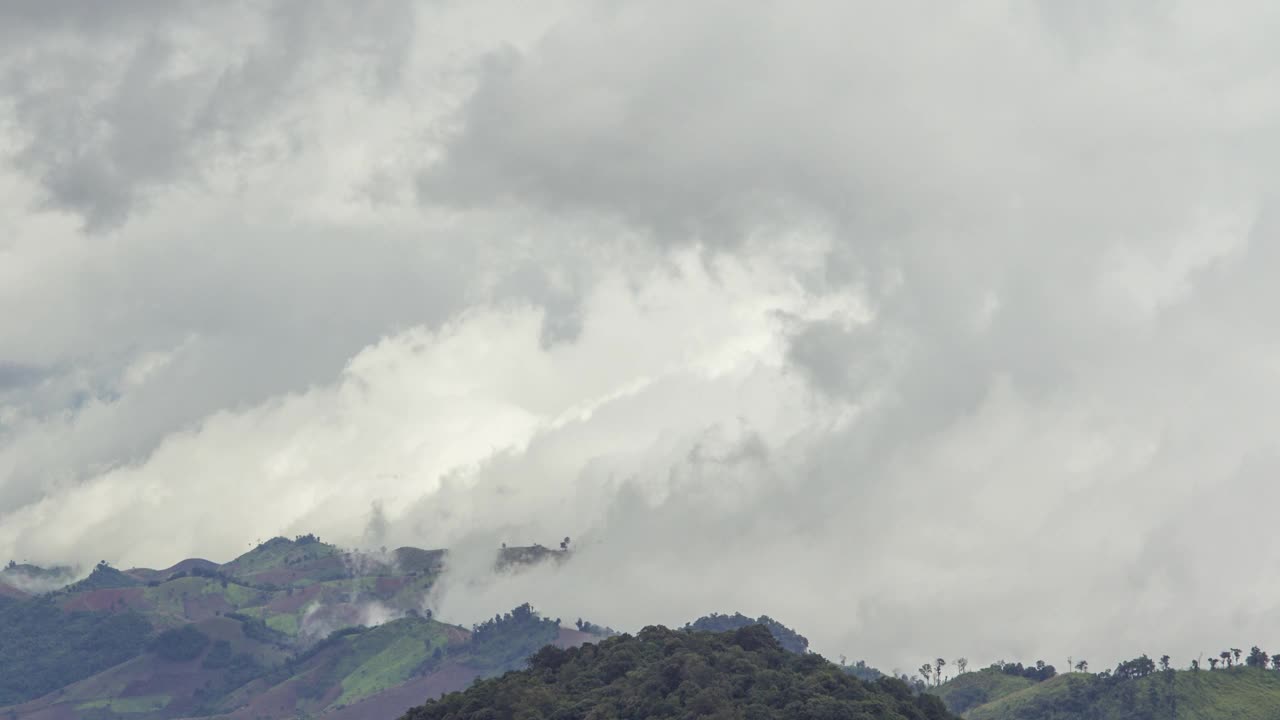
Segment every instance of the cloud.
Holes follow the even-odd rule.
[[[314,531],[335,539],[454,547],[455,575],[434,600],[443,617],[475,620],[529,599],[548,613],[626,627],[736,610],[792,622],[822,650],[907,669],[937,655],[985,660],[1086,657],[1096,666],[1145,651],[1192,657],[1210,643],[1266,641],[1269,541],[1259,534],[1275,460],[1275,242],[1275,9],[1260,2],[1226,12],[1197,2],[1160,2],[1132,12],[1097,3],[962,6],[742,3],[660,7],[570,1],[519,9],[488,2],[393,6],[358,18],[340,7],[283,4],[230,9],[131,6],[105,17],[20,10],[27,50],[6,60],[3,77],[0,272],[0,551],[58,559],[111,550],[119,561],[171,563],[173,553],[231,556],[256,537]],[[492,582],[485,558],[498,543],[548,542],[574,536],[574,561]]]

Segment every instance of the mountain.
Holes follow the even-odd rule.
[[[913,694],[906,684],[892,678],[866,684],[819,656],[788,653],[764,626],[755,625],[724,633],[690,632],[649,626],[633,637],[625,634],[574,649],[543,648],[529,659],[529,668],[477,683],[464,692],[452,694],[409,711],[402,720],[477,720],[502,717],[541,718],[683,718],[688,717],[772,719],[917,720],[945,720],[953,717],[937,697]]]
[[[1280,671],[1237,666],[1221,670],[1148,671],[1140,676],[1108,672],[1099,674],[1075,673],[1060,675],[1040,683],[987,670],[963,674],[934,690],[950,709],[971,720],[1164,720],[1168,718],[1194,718],[1200,720],[1273,720],[1280,716]],[[989,693],[987,700],[971,703],[976,694],[968,688],[980,688]]]
[[[597,634],[564,628],[525,605],[469,629],[441,622],[421,609],[447,563],[447,552],[407,547],[373,553],[346,551],[310,536],[270,539],[223,565],[195,557],[161,570],[138,568],[119,570],[103,562],[76,583],[74,572],[11,564],[0,577],[19,577],[39,595],[7,582],[0,594],[0,718],[168,720],[181,717],[219,716],[261,720],[300,716],[393,717],[431,697],[467,687],[473,680],[522,666],[526,657],[548,643],[566,648],[597,639]],[[513,548],[520,560],[501,563],[504,574],[543,559],[565,560],[567,551],[546,554],[535,548]],[[504,556],[495,550],[496,566]]]

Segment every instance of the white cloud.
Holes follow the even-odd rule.
[[[0,550],[29,557],[171,563],[177,554],[231,555],[260,536],[309,531],[352,543],[364,535],[371,503],[382,503],[386,542],[452,546],[481,563],[494,544],[575,537],[575,561],[495,585],[465,571],[435,601],[462,620],[531,599],[551,612],[621,626],[735,609],[792,622],[822,650],[908,668],[938,654],[978,659],[1086,656],[1096,665],[1145,651],[1191,657],[1209,643],[1280,642],[1264,635],[1275,584],[1262,571],[1275,548],[1264,531],[1273,472],[1280,340],[1273,323],[1277,90],[1274,6],[1163,2],[1128,11],[1099,3],[1005,5],[719,3],[670,7],[566,1],[519,8],[496,2],[395,5],[356,19],[340,5],[192,10],[139,3],[104,15],[96,3],[61,14],[9,11],[0,33],[25,47],[0,66],[0,308]]]

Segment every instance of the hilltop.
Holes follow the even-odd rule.
[[[764,626],[754,625],[723,633],[676,631],[661,627],[647,627],[635,637],[625,634],[575,649],[544,648],[530,658],[528,669],[477,683],[464,692],[452,694],[407,712],[403,720],[476,720],[500,717],[549,718],[682,718],[687,717],[750,718],[754,720],[836,718],[849,720],[945,720],[953,717],[935,696],[913,694],[906,684],[890,678],[867,684],[817,655],[802,655],[786,651]]]

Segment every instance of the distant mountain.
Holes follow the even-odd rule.
[[[688,717],[815,720],[827,718],[850,720],[946,720],[953,717],[937,697],[913,694],[906,684],[892,678],[866,684],[817,655],[801,655],[786,651],[764,626],[754,625],[723,633],[675,631],[660,627],[647,627],[634,637],[625,634],[575,649],[544,648],[530,658],[529,669],[478,682],[464,692],[452,694],[409,711],[403,720],[477,720],[495,718],[684,718]]]
[[[429,592],[446,567],[447,552],[406,547],[373,553],[347,551],[309,536],[270,539],[224,565],[201,559],[187,559],[161,571],[145,568],[117,569],[103,562],[77,583],[69,569],[51,571],[12,563],[0,576],[42,581],[36,598],[18,586],[0,584],[0,718],[55,720],[169,720],[182,717],[217,716],[261,720],[298,717],[394,717],[429,698],[465,687],[475,679],[523,666],[526,657],[548,643],[566,648],[597,639],[592,633],[564,628],[525,605],[469,629],[437,621],[423,608]],[[534,547],[494,553],[504,572],[518,572],[522,566],[551,559],[564,560],[569,553]]]

